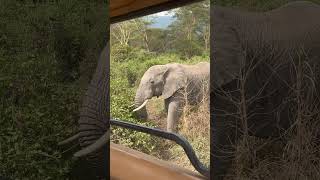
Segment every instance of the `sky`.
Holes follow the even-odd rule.
[[[162,16],[172,16],[175,14],[171,12],[171,13],[168,11],[164,11],[160,12],[152,15],[157,17]]]
[[[163,28],[163,29],[168,27],[174,20],[173,15],[175,14],[171,11],[172,12],[168,11],[162,11],[164,12],[160,12],[155,14],[150,15],[150,17],[153,17],[154,24],[151,25],[151,27],[156,28]]]

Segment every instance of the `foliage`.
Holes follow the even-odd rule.
[[[190,57],[197,54],[200,49],[204,49],[204,52],[209,51],[209,24],[210,26],[209,19],[209,2],[210,1],[206,0],[201,3],[197,3],[187,6],[181,7],[173,11],[175,12],[175,16],[177,20],[172,24],[170,26],[170,30],[173,35],[180,38],[173,38],[174,45],[177,49],[177,52],[184,54],[187,52],[191,53]],[[193,53],[195,48],[197,49],[196,54]],[[187,45],[183,44],[187,42]]]
[[[116,48],[121,51],[121,53],[115,52],[117,54],[127,53],[128,46],[143,49],[146,51],[159,54],[162,53],[174,53],[184,57],[182,58],[189,58],[196,55],[208,54],[210,46],[209,39],[209,1],[207,0],[206,1],[179,8],[173,11],[175,12],[175,21],[166,29],[154,28],[150,27],[154,20],[148,16],[115,24],[111,26],[111,42],[115,45],[122,45]],[[118,60],[122,61],[126,60],[121,55]]]
[[[119,44],[123,46],[128,46],[130,42],[130,45],[134,45],[131,43],[135,43],[134,39],[135,40],[139,38],[141,42],[137,41],[139,42],[135,45],[137,46],[141,46],[147,49],[148,49],[148,45],[147,42],[148,40],[146,30],[148,25],[152,23],[153,22],[149,19],[143,18],[139,18],[135,19],[111,25],[111,38],[112,36],[111,42],[114,44]]]
[[[132,47],[128,46],[129,45],[115,44],[113,49],[112,47],[111,51],[110,56],[112,56],[114,60],[114,61],[118,62],[122,62],[127,60],[127,57],[129,57],[132,55],[130,54],[132,51]]]
[[[149,51],[159,53],[164,53],[169,51],[168,47],[169,47],[170,42],[168,38],[168,36],[169,30],[156,28],[148,28],[146,31],[148,38],[148,43]]]
[[[63,156],[67,153],[58,148],[57,142],[72,134],[76,131],[76,122],[78,118],[78,111],[79,101],[86,83],[90,79],[89,74],[94,70],[98,54],[105,43],[106,37],[106,22],[102,19],[106,19],[106,5],[102,3],[72,0],[55,2],[17,1],[10,1],[0,0],[0,105],[0,175],[10,177],[14,179],[68,179],[74,162]],[[83,64],[87,66],[83,71]]]
[[[176,49],[180,52],[181,56],[185,58],[191,58],[193,56],[201,55],[202,51],[202,50],[201,46],[198,45],[196,41],[191,40],[187,40],[183,39],[181,40],[177,40],[177,43],[180,44]]]

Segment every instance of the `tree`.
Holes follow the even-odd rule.
[[[137,18],[139,19],[135,19],[111,25],[111,35],[112,39],[110,40],[114,43],[117,43],[123,46],[128,46],[131,40],[135,40],[135,44],[138,41],[147,50],[149,50],[148,41],[148,35],[147,33],[148,25],[152,23],[152,21],[146,18]]]
[[[136,28],[133,22],[134,21],[127,21],[119,23],[113,25],[112,24],[110,28],[111,30],[111,41],[118,43],[121,45],[123,45],[128,46],[129,40],[132,38],[133,34],[136,30]]]
[[[149,50],[152,52],[161,53],[166,52],[169,50],[170,50],[169,44],[170,42],[168,39],[168,30],[164,29],[156,28],[148,28],[147,30],[147,34],[149,38],[148,37],[148,42]]]
[[[171,33],[170,31],[172,37],[180,37],[174,39],[175,43],[174,43],[177,48],[186,52],[193,52],[183,48],[194,48],[198,46],[202,47],[205,51],[209,51],[210,34],[210,30],[209,25],[210,27],[209,16],[210,2],[207,0],[200,3],[196,3],[189,6],[185,6],[174,10],[176,20],[173,24],[169,26]],[[182,45],[181,42],[186,42],[190,44],[190,46]]]

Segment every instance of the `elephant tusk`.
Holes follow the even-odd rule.
[[[79,133],[76,134],[70,137],[65,140],[62,141],[58,143],[58,146],[60,146],[68,144],[78,139],[79,137]]]
[[[100,137],[97,141],[81,150],[75,153],[73,156],[76,158],[82,157],[87,155],[97,150],[102,147],[107,143],[109,142],[110,138],[110,128],[105,134]]]
[[[133,112],[137,111],[141,109],[147,104],[148,100],[148,99],[144,101],[144,103],[137,108],[133,110]]]

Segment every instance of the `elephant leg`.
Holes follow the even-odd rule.
[[[167,131],[170,132],[175,132],[177,131],[177,127],[178,121],[182,114],[183,110],[183,98],[178,95],[169,98],[167,103],[164,104],[167,104],[167,113],[168,111],[167,118]]]
[[[164,102],[164,109],[166,113],[168,113],[169,103],[170,103],[169,99],[165,99]]]

